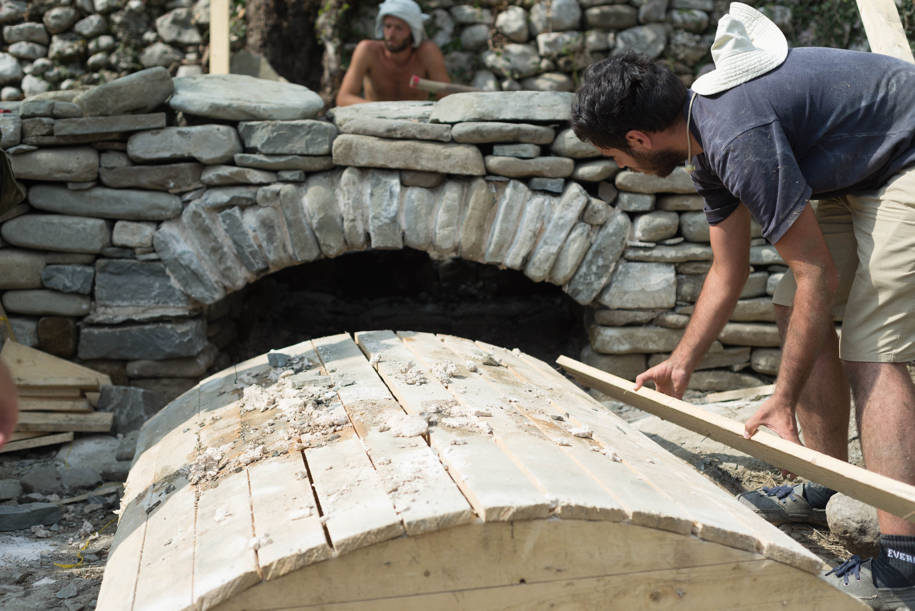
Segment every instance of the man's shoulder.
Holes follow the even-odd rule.
[[[441,55],[442,53],[440,49],[436,43],[428,39],[424,39],[417,48],[417,52],[420,56],[433,55]]]

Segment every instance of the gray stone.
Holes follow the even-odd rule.
[[[136,131],[162,128],[166,126],[166,118],[165,113],[156,113],[104,116],[100,117],[84,117],[59,119],[54,122],[54,136],[97,135],[113,134],[121,132]]]
[[[89,15],[75,23],[73,27],[74,31],[81,36],[88,39],[97,37],[107,32],[108,27],[106,19],[101,15]]]
[[[182,193],[199,188],[203,185],[200,179],[203,167],[200,163],[182,163],[155,165],[130,165],[107,168],[103,166],[99,168],[99,177],[102,183],[108,187],[122,189],[136,188],[160,191],[167,191],[171,193]]]
[[[468,5],[459,5],[451,8],[450,13],[455,22],[459,24],[488,24],[492,23],[492,14],[490,10],[476,6]]]
[[[677,9],[697,9],[705,11],[713,11],[715,7],[714,0],[672,0],[672,8]]]
[[[131,461],[135,454],[138,437],[138,431],[131,431],[124,435],[119,442],[115,456],[116,461]]]
[[[619,258],[625,247],[626,239],[630,229],[630,222],[627,215],[618,210],[614,210],[610,218],[596,234],[592,244],[575,274],[564,289],[574,300],[583,305],[592,302],[598,295],[610,279]]]
[[[619,192],[613,184],[609,182],[600,182],[598,185],[598,197],[609,204],[613,203],[617,200]]]
[[[9,154],[9,149],[18,145],[21,141],[21,118],[17,115],[10,113],[0,115],[0,147],[5,148]]]
[[[759,297],[766,294],[766,290],[768,274],[764,271],[750,273],[740,297],[742,299],[746,299],[755,297]]]
[[[780,339],[776,325],[761,323],[727,323],[719,335],[718,339],[725,344],[759,347],[780,347]]]
[[[519,159],[515,157],[501,157],[493,155],[487,155],[484,160],[486,169],[489,173],[514,178],[537,176],[552,178],[564,178],[570,176],[574,168],[574,163],[571,159],[564,157],[539,157],[532,159]]]
[[[27,289],[40,288],[42,284],[42,274],[46,264],[44,256],[34,252],[3,248],[0,252],[0,289],[6,290],[13,289]]]
[[[498,50],[488,50],[483,53],[483,62],[485,66],[499,76],[519,79],[534,75],[540,71],[540,58],[536,49],[530,44],[507,43],[503,48]],[[441,122],[449,123],[454,121],[441,120]],[[463,95],[480,95],[478,94],[459,94]],[[506,117],[497,117],[501,120]],[[437,114],[433,112],[433,118]]]
[[[586,364],[599,369],[628,380],[635,380],[636,376],[646,369],[646,356],[642,354],[606,355],[595,352],[591,346],[586,346],[582,349],[580,358]]]
[[[527,41],[529,35],[527,11],[518,6],[508,6],[496,16],[495,23],[496,29],[504,35],[509,40],[516,43],[523,43]]]
[[[489,238],[484,255],[484,263],[502,264],[516,232],[523,211],[531,197],[531,193],[524,184],[513,179],[504,190],[496,205],[496,211],[489,234]]]
[[[241,122],[238,127],[246,148],[265,154],[294,155],[325,155],[331,152],[331,146],[337,134],[337,129],[332,123],[310,120],[298,120],[294,121],[269,121]]]
[[[750,349],[746,347],[728,348],[724,348],[720,343],[716,341],[712,345],[696,366],[696,370],[713,369],[727,367],[739,367],[744,366],[750,361]],[[669,358],[670,354],[666,353],[652,355],[649,359],[648,366],[651,367]]]
[[[163,397],[157,393],[139,388],[126,386],[106,385],[101,388],[97,410],[103,412],[112,412],[114,416],[112,427],[112,432],[119,434],[125,434],[138,430],[146,421],[157,413],[164,404]]]
[[[20,22],[25,16],[29,8],[28,3],[20,0],[8,0],[0,4],[0,23]]]
[[[676,299],[676,276],[674,266],[670,264],[621,261],[616,268],[609,285],[599,298],[600,303],[611,309],[662,309],[675,307]]]
[[[369,118],[356,118],[345,121],[339,128],[342,133],[373,136],[385,138],[401,139],[433,140],[447,142],[451,140],[451,125],[424,123],[406,120],[384,119],[367,117]]]
[[[26,529],[38,524],[50,525],[59,521],[62,516],[62,510],[60,506],[54,503],[27,503],[16,505],[0,505],[0,531],[9,531]]]
[[[600,157],[601,153],[597,147],[590,143],[584,142],[579,139],[571,129],[565,129],[558,134],[552,146],[553,153],[559,156],[569,157],[577,159]]]
[[[307,190],[301,185],[284,185],[280,187],[277,204],[284,217],[289,237],[293,258],[299,262],[307,262],[315,260],[321,256],[321,251],[315,236],[307,219],[304,203]]]
[[[261,246],[271,269],[282,269],[294,263],[291,246],[282,211],[278,207],[266,206],[256,206],[244,210],[242,214],[242,220],[249,232]]]
[[[639,241],[656,242],[672,237],[677,233],[679,218],[678,214],[674,212],[660,211],[654,211],[639,216],[635,218],[632,224],[632,238]]]
[[[41,271],[41,283],[47,289],[53,290],[64,293],[74,293],[84,295],[88,295],[92,290],[95,271],[93,267],[82,265],[48,265]]]
[[[739,300],[730,318],[731,321],[742,322],[775,322],[775,314],[774,307],[770,298],[766,297],[757,297],[759,298],[743,299]]]
[[[572,277],[580,265],[590,246],[592,230],[586,223],[576,223],[563,244],[550,273],[549,281],[560,286],[566,284]]]
[[[23,72],[20,64],[16,57],[8,53],[0,53],[0,83],[4,84],[17,82],[23,78]]]
[[[781,355],[781,350],[766,348],[762,348],[753,350],[750,362],[752,370],[758,373],[776,376],[778,373]]]
[[[432,189],[438,186],[445,180],[446,174],[435,172],[428,172],[404,170],[400,172],[401,184],[408,187],[420,187]]]
[[[256,204],[259,188],[252,185],[244,186],[214,187],[206,189],[201,196],[192,201],[202,207],[210,209],[219,209],[231,206],[240,206],[244,207]]]
[[[831,497],[826,506],[826,517],[830,532],[834,536],[851,552],[863,557],[876,556],[879,550],[879,540],[880,530],[877,518],[877,510],[871,506],[841,493],[837,493]]]
[[[179,215],[183,207],[178,196],[165,193],[141,190],[115,189],[96,187],[81,191],[75,191],[60,187],[40,184],[31,188],[29,192],[29,200],[34,207],[42,210],[64,214],[130,220],[165,220]]]
[[[691,262],[679,263],[677,266],[677,272],[681,274],[685,274],[689,275],[694,274],[705,274],[711,269],[711,263],[703,261],[695,262],[697,261],[689,261]]]
[[[533,177],[527,183],[529,188],[533,191],[544,191],[557,194],[561,194],[564,190],[566,179],[561,178]]]
[[[278,182],[304,182],[306,178],[306,172],[299,170],[283,170],[276,173]]]
[[[19,479],[23,490],[27,493],[52,494],[65,492],[58,469],[53,464],[36,464],[28,469],[28,471]]]
[[[335,107],[328,112],[328,116],[341,128],[349,121],[366,118],[372,118],[396,120],[407,120],[417,122],[429,122],[435,103],[426,101],[397,101],[395,102],[371,102],[341,107]]]
[[[27,214],[6,222],[2,226],[0,233],[5,241],[14,245],[37,250],[47,250],[64,252],[97,253],[110,244],[110,230],[108,224],[100,219],[50,214]]]
[[[590,29],[585,32],[584,46],[587,51],[598,52],[606,51],[612,48],[615,43],[615,33],[604,29]]]
[[[728,371],[715,370],[697,371],[692,374],[687,389],[708,392],[714,392],[744,388],[750,388],[762,385],[764,381],[756,376]]]
[[[705,212],[683,212],[679,218],[679,232],[687,241],[704,243],[710,241],[709,232],[709,226]]]
[[[4,501],[18,498],[22,493],[22,487],[18,479],[0,479],[0,501]]]
[[[784,273],[772,273],[768,278],[766,283],[765,292],[768,295],[774,295],[776,289],[778,285],[781,281],[784,276]]]
[[[168,67],[180,61],[183,56],[181,52],[174,47],[160,41],[158,41],[147,47],[140,53],[140,62],[144,67],[148,68],[160,66],[163,67]]]
[[[229,165],[217,165],[204,168],[200,176],[200,181],[204,184],[210,186],[220,186],[244,184],[268,184],[276,181],[277,177],[276,173],[263,170],[259,170],[251,168],[241,168]]]
[[[403,245],[402,231],[398,221],[398,216],[400,201],[400,182],[398,173],[394,172],[374,171],[369,174],[369,183],[367,227],[372,248],[381,249],[401,249]]]
[[[77,62],[83,59],[86,53],[87,47],[86,42],[83,38],[76,34],[70,33],[63,33],[52,36],[48,51],[48,58],[58,63],[73,62]]]
[[[40,149],[35,151],[12,156],[11,161],[14,173],[19,179],[50,181],[69,181],[78,182],[95,180],[98,175],[98,152],[94,149],[86,147],[76,148]]]
[[[57,34],[70,29],[79,17],[79,13],[75,8],[68,6],[57,6],[44,13],[43,18],[43,22],[48,31],[52,34]]]
[[[582,220],[591,225],[603,225],[609,219],[611,212],[611,208],[607,203],[600,199],[591,197],[589,203],[582,215]]]
[[[234,163],[239,166],[275,171],[286,170],[298,170],[306,172],[319,172],[333,168],[334,164],[331,156],[315,156],[281,155],[274,156],[244,153],[239,153],[234,156]]]
[[[576,0],[552,0],[548,2],[538,2],[531,7],[529,19],[531,31],[534,35],[542,32],[575,30],[579,28],[581,19],[581,8]]]
[[[170,275],[182,290],[195,299],[203,303],[210,304],[217,302],[225,296],[225,290],[214,280],[213,276],[200,260],[199,256],[189,243],[185,231],[180,223],[165,223],[158,229],[154,238],[154,248],[165,264]]]
[[[516,91],[514,92],[480,92],[452,94],[440,100],[436,103],[431,116],[432,121],[444,123],[458,123],[470,121],[516,121],[520,122],[537,121],[549,122],[568,121],[571,117],[571,105],[575,95],[568,92],[540,92]],[[453,130],[452,137],[457,138]]]
[[[625,170],[616,175],[615,186],[622,191],[651,194],[664,193],[684,193],[695,194],[695,188],[689,175],[682,166],[676,168],[672,174],[667,177],[662,177]]]
[[[670,12],[670,22],[676,27],[694,33],[703,33],[709,24],[709,16],[705,11],[694,9],[677,9]]]
[[[478,51],[488,46],[490,31],[490,26],[483,24],[475,24],[467,27],[463,29],[460,36],[461,48],[467,51]]]
[[[48,50],[46,46],[30,42],[18,42],[9,46],[8,50],[10,54],[20,59],[27,60],[33,60],[44,57],[47,55]]]
[[[513,144],[498,144],[493,146],[493,156],[514,157],[524,159],[531,159],[539,156],[540,152],[540,146],[532,144],[522,143],[517,143]]]
[[[257,274],[267,270],[268,262],[263,252],[245,226],[241,210],[236,207],[220,211],[218,215],[221,226],[231,240],[237,255],[240,260],[250,272]]]
[[[32,75],[26,75],[22,78],[21,85],[21,89],[24,96],[29,97],[39,95],[49,91],[52,87],[49,82],[41,78],[36,77]]]
[[[612,5],[597,6],[585,9],[585,23],[590,28],[596,28],[606,30],[620,30],[635,26],[638,22],[638,11],[634,7],[621,4],[615,4]]]
[[[32,347],[38,347],[38,342],[37,319],[33,318],[22,318],[14,316],[9,316],[9,322],[16,340],[21,344]]]
[[[229,237],[223,232],[213,211],[195,202],[187,206],[182,213],[182,222],[188,230],[187,236],[191,241],[196,251],[202,255],[208,265],[209,269],[215,272],[215,277],[226,287],[232,290],[236,290],[246,285],[251,279],[235,255]]]
[[[8,311],[21,314],[55,316],[70,316],[81,317],[89,313],[90,301],[88,297],[81,295],[63,293],[42,289],[27,289],[21,290],[6,291],[2,298],[3,307]]]
[[[47,31],[42,23],[32,22],[19,23],[21,24],[4,26],[2,30],[3,40],[8,44],[10,44],[22,41],[37,43],[43,45],[48,45],[50,38]]]
[[[175,93],[168,102],[174,110],[189,114],[218,119],[241,121],[310,119],[318,116],[323,109],[324,103],[317,94],[303,86],[285,82],[265,80],[239,74],[205,75],[174,78]]]
[[[616,43],[613,53],[618,54],[631,51],[652,59],[656,58],[662,54],[667,43],[665,26],[660,24],[651,24],[629,28],[616,34]]]
[[[541,57],[554,58],[563,55],[568,55],[580,51],[584,44],[584,38],[581,32],[547,32],[537,35],[536,39],[538,51]]]
[[[475,122],[471,121],[457,124],[452,127],[452,137],[456,142],[477,144],[481,143],[508,142],[527,143],[541,145],[551,143],[554,139],[555,132],[551,127],[514,123],[492,122]]]
[[[242,151],[241,141],[234,127],[226,125],[200,125],[187,127],[172,127],[134,134],[128,139],[127,150],[129,157],[135,161],[162,161],[192,158],[206,164],[215,164],[227,162],[237,153]]]
[[[615,162],[609,159],[596,160],[577,163],[574,169],[571,177],[575,180],[586,182],[601,182],[612,178],[620,169]]]
[[[433,234],[433,222],[435,217],[436,203],[433,192],[427,188],[408,187],[403,190],[403,208],[402,217],[404,246],[420,250],[425,250],[431,245]]]
[[[546,279],[552,268],[569,233],[578,220],[583,209],[589,204],[590,197],[578,183],[570,183],[560,200],[554,207],[549,219],[538,243],[525,266],[524,273],[533,281],[540,282]]]
[[[188,321],[173,323],[155,323],[114,327],[84,327],[80,333],[78,353],[80,359],[149,359],[156,360],[197,355],[206,345],[205,323],[201,320],[195,319]]]
[[[114,226],[112,234],[112,245],[117,246],[131,248],[150,248],[153,244],[153,238],[156,227],[154,223],[146,223],[127,221],[117,221]]]
[[[523,90],[546,91],[555,91],[559,92],[566,91],[573,91],[575,88],[573,80],[567,74],[556,72],[549,72],[522,79],[521,86]]]
[[[353,167],[347,167],[340,176],[339,187],[339,200],[343,218],[343,230],[346,243],[351,249],[362,250],[368,247],[367,216],[370,184],[369,175],[370,170],[364,170]]]
[[[310,177],[306,184],[305,207],[307,217],[323,254],[328,257],[335,257],[346,251],[346,244],[344,236],[342,215],[337,205],[337,199],[335,195],[336,185],[333,177],[321,174]]]
[[[676,346],[683,332],[679,330],[648,326],[644,327],[608,327],[596,325],[592,325],[590,329],[590,340],[592,348],[597,352],[603,354],[648,354],[658,352],[669,352]]]
[[[431,171],[453,174],[474,175],[483,175],[485,172],[482,155],[477,147],[459,144],[445,144],[415,141],[393,141],[367,136],[344,134],[337,137],[333,143],[333,156],[335,164],[341,166],[350,166]]]
[[[461,220],[464,197],[464,187],[463,182],[452,181],[444,183],[437,191],[439,203],[433,226],[434,230],[432,247],[430,251],[436,256],[443,257],[455,254],[460,242],[462,233]]]
[[[63,467],[59,470],[62,483],[65,489],[72,491],[75,490],[92,488],[97,486],[102,483],[102,478],[98,472],[90,468],[77,465],[72,465]]]
[[[495,192],[490,183],[481,179],[474,179],[468,187],[466,213],[461,228],[460,241],[462,257],[469,260],[481,262],[488,236],[490,214],[495,203]],[[556,245],[561,244],[561,238]]]
[[[616,199],[616,207],[626,212],[647,212],[653,210],[656,199],[654,195],[637,193],[621,192]]]
[[[164,264],[160,262],[144,262],[128,260],[103,260],[96,262],[95,298],[97,307],[127,306],[154,310],[166,306],[184,307],[190,305],[189,298],[171,282]]]
[[[530,198],[526,203],[522,202],[521,216],[504,256],[502,260],[505,267],[512,269],[521,269],[540,235],[544,224],[549,217],[556,198],[542,195]],[[494,221],[492,235],[494,239],[497,227]],[[507,197],[508,189],[502,194]],[[499,218],[499,211],[497,211],[497,221]],[[574,228],[572,234],[576,233]]]
[[[773,246],[769,245],[751,246],[750,251],[750,261],[751,265],[758,265],[763,266],[779,264],[784,265],[784,261]]]
[[[688,261],[709,261],[713,258],[710,246],[686,243],[670,246],[657,246],[650,248],[630,248],[626,250],[624,255],[626,259],[634,261],[665,262],[678,263]]]
[[[145,69],[99,86],[78,95],[73,101],[79,105],[87,116],[127,114],[134,112],[148,112],[156,108],[167,100],[174,89],[169,71],[162,67]]]
[[[594,312],[594,322],[599,325],[608,326],[613,326],[642,325],[650,322],[656,318],[657,313],[648,311],[628,310],[611,310],[599,309]]]
[[[639,8],[638,16],[640,23],[659,22],[664,22],[667,15],[668,0],[644,0]]]
[[[431,11],[429,27],[430,31],[435,33],[430,38],[440,49],[452,41],[455,25],[455,23],[448,11],[440,8]]]
[[[165,42],[174,42],[186,45],[192,45],[200,43],[202,39],[193,18],[193,11],[189,8],[176,8],[158,17],[155,22],[156,31]]]
[[[704,275],[699,275],[690,274],[678,276],[677,299],[680,301],[695,302],[698,298],[702,286],[704,282]],[[745,284],[741,295],[741,299],[748,299],[759,296],[764,291],[766,278],[766,272],[755,272],[750,274]],[[748,313],[753,310],[758,310],[760,306],[752,305],[743,305],[741,311]]]

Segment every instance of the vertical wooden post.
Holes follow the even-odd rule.
[[[209,74],[228,74],[230,70],[230,58],[229,25],[230,17],[229,4],[230,0],[210,0],[210,33]]]
[[[861,18],[872,52],[889,55],[910,62],[915,63],[911,49],[908,42],[897,10],[893,0],[856,0]]]

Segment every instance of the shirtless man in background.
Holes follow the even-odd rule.
[[[413,0],[386,0],[380,5],[376,25],[376,36],[381,36],[383,40],[362,40],[356,48],[336,99],[337,106],[343,106],[372,101],[424,100],[429,97],[426,92],[409,86],[411,77],[415,75],[421,78],[443,82],[450,82],[441,52],[435,43],[425,38],[423,22],[427,17]]]

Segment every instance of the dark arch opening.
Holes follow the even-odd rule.
[[[586,341],[585,309],[552,284],[531,282],[523,273],[460,259],[434,260],[422,251],[408,249],[393,251],[370,251],[322,260],[279,271],[248,286],[235,299],[237,338],[222,350],[234,362],[308,339],[344,332],[379,329],[407,330],[446,333],[518,349],[551,363],[561,353],[577,358]]]

